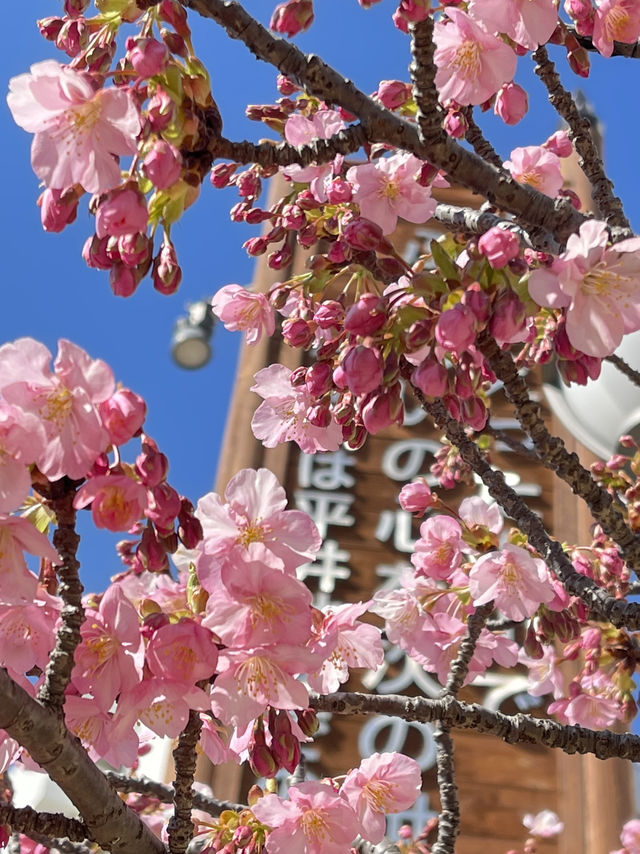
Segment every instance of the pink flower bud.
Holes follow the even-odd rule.
[[[110,284],[113,292],[116,296],[129,297],[135,292],[140,281],[137,269],[125,266],[122,262],[115,262],[111,268],[110,273]]]
[[[327,199],[332,204],[338,204],[352,201],[353,191],[351,184],[341,177],[335,177],[326,187]]]
[[[176,292],[180,285],[182,277],[182,271],[178,263],[175,249],[165,233],[163,243],[159,253],[154,260],[153,269],[153,276],[154,288],[161,293],[166,295],[170,295]]]
[[[158,139],[151,150],[143,160],[143,171],[156,187],[161,190],[172,186],[180,177],[182,169],[182,156],[179,150],[170,143],[163,139]]]
[[[152,489],[166,479],[169,469],[168,457],[159,451],[157,445],[154,441],[148,438],[143,442],[142,449],[142,453],[137,457],[135,466],[137,472],[145,486]]]
[[[490,329],[491,333],[500,345],[526,340],[528,334],[526,310],[524,305],[518,296],[511,289],[501,292],[494,302],[493,313],[490,323]]]
[[[324,330],[333,328],[338,329],[341,325],[345,316],[345,310],[341,303],[334,300],[326,300],[319,306],[314,315],[314,320],[319,327]]]
[[[211,182],[214,187],[220,189],[229,186],[230,181],[237,169],[238,164],[234,163],[220,163],[212,167],[210,178]]]
[[[486,425],[488,417],[488,412],[483,402],[476,396],[462,402],[462,419],[466,425],[477,431],[481,431]]]
[[[150,489],[148,504],[145,514],[154,524],[160,533],[163,534],[172,532],[175,519],[181,511],[181,500],[179,495],[176,490],[165,481]]]
[[[294,94],[300,90],[300,87],[293,81],[289,78],[279,73],[277,80],[277,87],[282,95],[287,96]]]
[[[374,395],[364,407],[362,411],[362,417],[367,433],[374,435],[394,423],[402,424],[404,417],[404,412],[399,383],[391,388],[385,388],[378,394]]]
[[[520,248],[520,243],[518,237],[512,232],[508,230],[496,227],[492,227],[479,238],[478,243],[479,250],[487,259],[494,269],[502,269],[514,258],[519,254]]]
[[[176,0],[163,0],[158,6],[160,18],[171,25],[182,38],[186,39],[190,37],[190,29],[188,25],[188,17],[185,8]]]
[[[413,384],[429,397],[437,398],[442,396],[449,390],[449,381],[447,369],[434,359],[428,358],[423,361],[413,372],[411,377]]]
[[[268,265],[273,269],[280,270],[288,266],[292,259],[293,255],[291,247],[287,244],[284,244],[280,249],[273,252],[268,255]]]
[[[149,100],[147,112],[150,126],[154,132],[159,133],[165,130],[171,123],[175,117],[176,105],[170,96],[162,87],[158,86],[155,95]]]
[[[99,412],[102,423],[108,433],[111,444],[118,445],[123,445],[136,435],[141,429],[145,421],[147,410],[145,401],[131,389],[123,388],[118,390],[107,400],[99,404]]]
[[[107,254],[107,238],[98,239],[97,235],[87,238],[83,248],[82,255],[88,266],[92,268],[105,270],[110,269],[113,263]]]
[[[367,336],[373,335],[385,325],[387,318],[387,304],[386,300],[373,293],[366,293],[349,309],[344,322],[344,328],[349,332],[356,335]]]
[[[459,110],[450,110],[447,114],[443,123],[443,126],[448,135],[456,139],[463,139],[468,131],[469,125],[465,115]]]
[[[446,351],[450,351],[459,355],[461,353],[474,343],[476,335],[476,323],[474,315],[466,306],[460,304],[443,312],[437,322],[435,333],[436,340]]]
[[[307,420],[313,425],[320,428],[327,428],[331,423],[332,418],[330,409],[328,403],[324,403],[311,407],[307,412]]]
[[[471,310],[475,316],[478,323],[483,324],[488,320],[490,311],[490,297],[482,288],[478,282],[474,282],[468,287],[463,295],[461,302]]]
[[[282,217],[281,221],[284,227],[289,230],[298,230],[306,224],[306,216],[299,206],[293,204],[291,205],[285,205],[282,211]]]
[[[96,215],[96,233],[99,238],[139,232],[146,232],[148,221],[148,212],[145,199],[139,191],[129,188],[122,188],[109,193],[99,205]]]
[[[64,18],[54,17],[47,17],[42,19],[38,20],[37,25],[42,36],[49,41],[56,41],[65,22]]]
[[[76,220],[78,207],[78,198],[74,189],[65,190],[51,189],[46,189],[38,199],[38,203],[41,209],[41,220],[44,231],[59,233],[69,224]]]
[[[306,374],[306,385],[311,395],[316,398],[320,398],[333,387],[331,366],[326,362],[318,362],[310,366]]]
[[[389,245],[384,236],[382,230],[379,226],[368,220],[356,217],[343,228],[342,236],[348,245],[356,249],[367,251],[381,249]]]
[[[570,157],[574,150],[573,145],[566,131],[560,130],[552,134],[543,145],[547,149],[561,158]]]
[[[383,377],[383,366],[381,354],[377,348],[358,345],[350,348],[342,364],[349,389],[355,394],[363,395],[373,391],[381,385]]]
[[[568,52],[567,57],[570,66],[577,75],[585,78],[589,77],[590,71],[590,59],[588,51],[582,47],[578,47]]]
[[[306,321],[299,318],[289,318],[282,324],[282,335],[290,346],[304,348],[310,346],[313,340],[313,330]]]
[[[203,530],[201,522],[194,514],[194,507],[188,499],[182,498],[180,511],[178,515],[178,535],[183,545],[188,549],[194,549],[203,538]]]
[[[431,490],[424,478],[419,478],[417,481],[406,485],[402,488],[399,494],[399,502],[402,509],[418,516],[423,516],[427,509],[435,504],[437,500],[437,496]]]
[[[185,41],[181,36],[163,27],[160,31],[161,37],[163,42],[166,46],[171,54],[177,55],[187,59],[189,54],[189,50]]]
[[[308,29],[311,25],[314,19],[314,12],[312,0],[287,0],[287,2],[280,4],[274,11],[270,24],[271,29],[282,34],[286,35],[290,38]]]
[[[141,77],[146,79],[161,74],[167,67],[169,56],[169,52],[166,45],[154,38],[137,38],[129,37],[126,42],[127,56],[137,74]]]
[[[497,94],[494,104],[494,113],[500,117],[507,125],[516,125],[524,116],[528,110],[528,96],[525,90],[518,84],[514,82],[510,82],[503,85]]]
[[[408,84],[398,80],[382,80],[375,95],[375,96],[388,110],[397,110],[406,104],[412,98],[412,87]]]
[[[307,737],[313,737],[318,732],[319,726],[319,722],[315,710],[311,709],[299,709],[295,711],[298,724],[303,733]]]
[[[118,253],[123,264],[130,267],[146,267],[147,271],[150,264],[152,255],[152,243],[146,234],[126,234],[117,238]]]
[[[136,556],[142,565],[147,571],[154,572],[163,572],[168,568],[169,564],[166,551],[153,530],[152,526],[147,526],[144,531],[136,552]]]

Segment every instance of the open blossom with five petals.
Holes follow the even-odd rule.
[[[462,562],[462,529],[458,521],[451,517],[441,514],[429,518],[423,522],[420,528],[420,537],[416,543],[414,553],[411,557],[411,561],[416,568],[418,574],[441,580],[447,579]]]
[[[8,103],[16,123],[28,132],[35,133],[31,153],[32,166],[36,174],[49,188],[65,189],[79,183],[87,192],[102,193],[120,184],[121,174],[117,156],[134,154],[137,148],[136,139],[141,127],[139,113],[127,88],[96,89],[89,75],[64,66],[52,59],[31,65],[31,71],[13,78],[10,83]]]
[[[596,5],[594,22],[593,43],[603,56],[609,57],[612,55],[615,41],[626,43],[635,43],[640,35],[640,0],[601,0]]]
[[[270,566],[274,564],[292,574],[297,567],[312,559],[321,546],[321,539],[316,526],[308,514],[297,510],[285,510],[287,499],[285,491],[273,473],[266,469],[243,469],[230,480],[225,491],[226,504],[217,493],[209,493],[198,501],[196,514],[203,526],[203,542],[201,548],[205,554],[237,561],[265,560]],[[206,573],[204,569],[201,580],[207,589]]]
[[[492,551],[480,557],[471,569],[469,576],[470,592],[475,605],[481,605],[494,600],[496,607],[512,620],[522,620],[533,615],[541,604],[551,602],[555,596],[546,565],[541,559],[534,558],[524,549],[518,546],[507,544],[499,551]]]
[[[126,475],[109,474],[92,477],[84,484],[74,498],[74,507],[79,510],[90,504],[93,520],[96,527],[116,531],[129,531],[141,518],[147,505],[147,492],[143,485]]]
[[[223,322],[228,331],[244,331],[246,335],[246,343],[250,345],[255,344],[260,340],[263,334],[269,336],[273,335],[275,328],[275,313],[264,294],[250,291],[238,285],[230,284],[220,289],[213,298],[211,303],[213,311]]]
[[[256,383],[251,389],[264,399],[252,417],[251,426],[254,434],[268,449],[287,441],[295,441],[304,453],[314,453],[318,451],[336,451],[342,443],[342,428],[332,417],[328,427],[319,427],[308,421],[308,414],[316,402],[309,393],[305,385],[293,387],[290,381],[292,371],[280,364],[273,364],[255,373]]]
[[[21,673],[26,673],[35,666],[44,671],[48,663],[49,655],[55,644],[55,628],[61,605],[60,600],[49,595],[40,588],[37,592],[37,598],[33,601],[8,605],[0,604],[0,665],[13,668]]]
[[[401,152],[389,157],[380,158],[374,162],[352,167],[347,171],[347,178],[354,188],[353,199],[359,204],[361,215],[378,225],[386,235],[394,231],[399,217],[414,223],[423,223],[430,219],[436,209],[436,201],[432,198],[430,188],[422,186],[417,180],[424,163],[411,154]]]
[[[446,12],[448,20],[436,22],[434,26],[434,42],[436,47],[434,59],[437,69],[435,81],[442,101],[453,99],[462,105],[481,104],[488,100],[507,82],[512,80],[516,72],[517,60],[515,52],[499,38],[490,33],[460,9],[448,5]]]
[[[569,236],[566,250],[547,268],[534,270],[529,279],[529,292],[539,305],[567,309],[566,333],[572,346],[590,356],[604,357],[613,353],[620,343],[624,334],[640,329],[640,238],[630,238],[608,247],[609,236],[604,222],[589,220],[581,225],[579,233]]]
[[[75,479],[82,478],[96,459],[109,445],[109,436],[101,423],[96,406],[111,397],[115,389],[115,381],[111,370],[102,360],[94,360],[80,347],[64,339],[60,340],[53,373],[50,368],[51,353],[44,345],[31,338],[22,338],[0,347],[0,392],[6,401],[27,413],[35,415],[44,429],[45,442],[33,457],[43,475],[53,481],[65,475]]]
[[[541,192],[552,197],[556,196],[562,187],[564,180],[561,170],[560,158],[553,152],[543,146],[526,146],[514,149],[511,153],[511,159],[505,162],[504,166],[508,169],[515,180],[529,185]]]
[[[361,835],[373,844],[381,842],[384,836],[386,825],[386,814],[401,812],[410,808],[415,802],[420,794],[422,782],[422,773],[419,765],[413,758],[397,753],[375,753],[363,760],[358,768],[349,772],[341,788],[341,793],[354,809],[362,825]]]
[[[267,836],[265,849],[268,854],[346,854],[359,831],[359,822],[352,807],[328,783],[308,782],[291,787],[288,793],[290,800],[286,801],[273,794],[261,798],[251,809],[258,820],[271,828]]]

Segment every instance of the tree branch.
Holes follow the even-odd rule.
[[[75,651],[82,639],[80,629],[84,620],[84,610],[82,604],[82,594],[84,589],[79,577],[79,563],[76,556],[80,538],[75,529],[76,515],[73,503],[76,492],[76,483],[65,477],[51,485],[50,502],[57,519],[57,527],[53,537],[53,544],[62,559],[62,565],[56,568],[59,581],[58,594],[64,602],[60,617],[61,623],[57,631],[55,648],[51,653],[46,669],[45,680],[38,694],[38,700],[61,715],[64,704],[65,693],[70,681],[73,668]]]
[[[625,233],[619,235],[628,237],[632,235],[630,224],[624,213],[622,202],[613,192],[613,183],[606,175],[600,153],[592,137],[589,120],[585,117],[581,116],[571,95],[563,86],[545,46],[541,45],[532,55],[536,62],[535,71],[549,91],[549,101],[563,119],[567,122],[569,135],[573,142],[580,159],[580,164],[593,188],[593,199],[596,206],[596,216],[605,218],[609,226],[622,228]]]
[[[557,255],[561,250],[559,245],[551,233],[543,229],[535,229],[531,232],[527,232],[513,221],[497,215],[489,211],[470,208],[441,203],[437,205],[434,217],[440,222],[449,226],[454,230],[477,234],[481,234],[493,227],[501,227],[516,234],[524,246]]]
[[[33,837],[34,832],[49,837],[66,837],[71,841],[83,841],[89,837],[89,832],[84,822],[69,818],[62,814],[56,813],[39,812],[28,806],[19,808],[3,804],[0,808],[0,825],[8,825],[12,830]]]
[[[196,748],[202,727],[202,723],[199,712],[190,709],[188,723],[180,735],[177,745],[173,753],[176,776],[174,784],[174,813],[170,820],[167,829],[170,854],[184,854],[193,836],[193,824],[191,818],[191,812],[193,804],[192,788],[196,766]]]
[[[640,42],[628,43],[614,41],[612,56],[618,56],[635,59],[640,58]],[[591,37],[581,35],[573,28],[567,28],[567,34],[575,38],[581,46],[590,51],[599,53],[593,42]]]
[[[550,434],[541,416],[539,404],[529,397],[527,384],[519,373],[514,361],[509,353],[500,349],[486,329],[478,336],[477,345],[488,361],[494,373],[503,382],[506,395],[514,407],[516,417],[534,444],[537,456],[544,466],[554,472],[571,487],[572,491],[586,502],[594,518],[601,526],[607,535],[617,543],[624,558],[637,572],[640,567],[640,538],[630,528],[621,512],[615,507],[611,494],[596,482],[592,475],[581,463],[577,454],[568,452],[561,439]]]
[[[492,469],[475,442],[466,435],[462,426],[449,416],[444,405],[439,401],[428,401],[418,388],[413,387],[414,394],[433,419],[435,424],[446,433],[448,439],[458,448],[463,459],[481,479],[492,496],[527,536],[530,542],[543,558],[549,567],[562,582],[569,593],[582,599],[591,610],[593,618],[635,631],[640,630],[640,605],[615,598],[589,578],[577,572],[559,542],[552,540],[547,533],[541,520],[507,484],[502,472]]]
[[[171,786],[143,777],[136,778],[108,770],[104,775],[116,790],[126,793],[136,793],[153,796],[163,803],[174,803],[174,790]],[[215,816],[226,810],[240,811],[246,809],[246,805],[208,797],[196,791],[191,794],[193,807],[207,812],[211,815]]]
[[[313,95],[331,104],[338,104],[359,118],[369,141],[383,142],[413,153],[422,159],[428,160],[463,185],[478,192],[502,209],[517,214],[529,228],[532,240],[536,239],[535,228],[551,231],[561,245],[585,221],[585,217],[573,208],[567,199],[554,200],[530,187],[517,182],[453,141],[442,131],[433,139],[422,141],[415,125],[391,112],[358,89],[355,85],[313,54],[306,56],[290,42],[273,36],[238,3],[231,0],[183,0],[184,5],[215,21],[223,27],[231,38],[242,40],[258,58],[275,66],[282,73],[303,85]]]
[[[346,692],[339,692],[329,695],[310,694],[310,706],[318,711],[324,711],[339,715],[352,715],[357,714],[394,716],[409,721],[429,722],[441,721],[453,728],[471,729],[481,733],[491,734],[510,744],[520,743],[539,744],[558,749],[568,754],[592,754],[600,759],[621,758],[636,762],[640,760],[640,737],[629,733],[620,734],[609,730],[596,731],[575,725],[564,725],[548,719],[540,719],[521,713],[511,716],[484,708],[477,704],[469,704],[458,700],[449,695],[439,699]]]
[[[624,360],[615,354],[613,354],[605,357],[605,360],[611,363],[632,382],[637,386],[640,387],[640,372],[634,369]]]
[[[469,106],[462,109],[467,122],[468,128],[465,134],[465,138],[472,146],[477,154],[484,160],[493,165],[499,170],[504,172],[503,160],[483,134],[473,115],[473,108]]]
[[[27,749],[33,758],[65,792],[81,814],[92,839],[102,847],[117,854],[165,854],[164,844],[152,833],[135,812],[128,808],[84,750],[80,742],[66,730],[57,712],[43,706],[12,680],[4,668],[0,668],[0,727]]]

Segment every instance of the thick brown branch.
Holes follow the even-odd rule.
[[[547,533],[541,520],[507,484],[502,472],[493,470],[476,444],[466,434],[462,426],[448,415],[446,408],[440,401],[430,401],[414,386],[414,393],[425,409],[432,417],[436,425],[446,433],[448,439],[458,448],[463,459],[481,479],[494,499],[518,525],[571,595],[580,597],[590,609],[594,619],[610,622],[617,627],[625,627],[633,631],[640,629],[640,605],[616,599],[592,580],[576,571],[559,542],[552,540]]]
[[[96,849],[94,845],[74,842],[66,838],[52,838],[45,835],[34,833],[31,837],[34,841],[45,846],[50,849],[54,849],[59,854],[96,854]]]
[[[193,824],[191,820],[191,812],[193,804],[192,788],[196,766],[196,748],[200,735],[202,724],[199,712],[190,709],[188,723],[178,739],[178,743],[173,753],[176,775],[174,785],[174,813],[169,821],[167,830],[168,834],[169,848],[171,854],[184,854],[193,836]]]
[[[53,537],[53,543],[62,559],[62,564],[56,568],[59,581],[58,593],[64,604],[56,637],[56,645],[51,654],[46,670],[45,680],[38,694],[38,699],[45,705],[61,714],[64,705],[65,693],[70,681],[73,668],[75,651],[81,640],[80,628],[84,620],[82,601],[83,587],[79,577],[79,563],[76,556],[80,538],[75,529],[76,513],[73,504],[77,485],[66,477],[51,485],[51,505],[57,519],[57,527]]]
[[[211,153],[217,158],[228,159],[241,164],[255,163],[265,167],[297,165],[306,166],[314,162],[320,164],[331,162],[337,154],[347,155],[356,152],[367,142],[366,133],[361,125],[357,124],[344,129],[329,139],[318,139],[308,145],[296,146],[285,143],[264,142],[257,144],[247,141],[233,142],[223,137],[213,140]]]
[[[115,789],[124,793],[136,793],[153,796],[163,803],[174,803],[174,790],[171,786],[143,777],[132,777],[107,770],[105,776]],[[208,797],[194,790],[192,796],[193,807],[204,811],[214,816],[218,815],[225,810],[241,811],[246,805]]]
[[[626,233],[619,236],[631,236],[632,232],[629,221],[624,213],[622,202],[613,192],[613,183],[606,175],[601,155],[592,137],[589,119],[581,116],[571,95],[563,86],[545,46],[541,45],[532,55],[536,63],[535,71],[548,90],[550,103],[567,123],[569,135],[573,142],[580,159],[580,163],[593,188],[593,198],[596,209],[596,215],[605,218],[609,226],[622,228]]]
[[[561,439],[550,434],[542,418],[539,404],[530,399],[526,382],[518,372],[517,366],[509,353],[500,349],[490,334],[486,330],[478,337],[478,346],[488,361],[497,378],[503,382],[505,393],[514,407],[515,413],[524,430],[533,442],[538,457],[545,467],[553,471],[570,486],[573,492],[586,502],[594,518],[601,526],[607,535],[617,543],[625,560],[638,571],[640,567],[640,538],[629,527],[620,510],[616,508],[609,492],[597,483],[591,474],[581,463],[577,454],[568,452]]]
[[[470,208],[441,203],[437,205],[434,217],[438,221],[451,227],[452,230],[461,231],[476,234],[482,234],[493,227],[501,227],[507,229],[517,235],[523,246],[558,255],[561,248],[551,233],[542,229],[535,229],[531,232],[526,231],[514,222],[491,212]]]
[[[394,716],[409,721],[430,722],[441,721],[453,728],[470,729],[482,733],[492,734],[511,744],[517,743],[540,744],[571,754],[592,754],[601,759],[618,757],[635,762],[640,760],[640,737],[629,733],[615,733],[609,730],[595,731],[579,726],[564,725],[551,720],[535,718],[525,714],[507,715],[497,711],[491,711],[476,704],[469,704],[458,700],[449,695],[438,699],[415,697],[340,692],[328,695],[311,694],[310,705],[314,709],[340,715],[352,715],[357,714]]]
[[[164,845],[122,800],[87,754],[78,740],[67,731],[57,712],[43,706],[12,680],[5,669],[0,668],[0,727],[27,749],[33,758],[66,793],[82,816],[91,838],[104,849],[119,854],[164,854]]]
[[[632,382],[636,385],[640,387],[640,372],[634,369],[624,360],[615,354],[610,355],[604,358],[611,363]]]
[[[232,38],[242,40],[257,57],[275,66],[280,72],[304,85],[307,91],[331,104],[338,104],[358,117],[369,140],[381,142],[409,151],[421,158],[432,162],[461,184],[475,190],[502,209],[518,215],[531,233],[531,239],[536,240],[535,228],[551,231],[561,245],[586,219],[565,199],[554,200],[528,186],[521,185],[451,139],[443,131],[433,139],[422,141],[417,128],[413,123],[391,112],[357,88],[354,84],[314,55],[306,56],[290,42],[273,36],[238,3],[231,0],[183,0],[185,5],[218,22]]]
[[[29,807],[18,808],[3,804],[0,808],[0,825],[8,825],[10,829],[32,837],[35,832],[49,837],[66,837],[72,841],[82,841],[88,838],[89,832],[85,824],[78,820],[69,818],[62,814],[39,812]]]
[[[418,109],[417,119],[421,140],[428,144],[446,139],[446,134],[442,126],[444,114],[439,102],[437,90],[435,84],[435,74],[433,32],[433,19],[429,17],[423,21],[413,24],[411,28],[411,34],[412,38],[411,49],[413,60],[410,66],[413,85],[413,93]]]

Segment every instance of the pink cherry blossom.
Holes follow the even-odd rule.
[[[60,341],[53,373],[49,366],[51,354],[44,345],[30,338],[23,338],[0,347],[0,391],[6,401],[26,412],[35,415],[44,428],[46,442],[33,458],[41,472],[52,481],[66,475],[77,479],[84,476],[98,455],[106,449],[110,439],[100,421],[96,407],[111,396],[115,389],[115,382],[110,368],[102,360],[94,360],[81,348],[64,339]]]
[[[261,293],[254,293],[238,285],[231,284],[223,287],[214,296],[211,303],[214,313],[220,318],[228,331],[244,331],[246,335],[246,342],[251,345],[255,344],[261,339],[262,335],[272,336],[275,329],[275,314],[265,295]]]
[[[169,623],[161,627],[153,634],[147,649],[146,662],[153,674],[158,677],[191,684],[211,677],[216,670],[218,651],[214,636],[209,629],[188,618],[184,618],[175,623]]]
[[[419,764],[413,759],[398,753],[374,753],[360,763],[359,767],[349,772],[341,788],[341,793],[353,808],[362,825],[361,835],[373,844],[381,842],[385,834],[386,822],[386,814],[401,812],[410,808],[415,802],[420,794],[422,782],[422,774]]]
[[[420,537],[417,541],[411,561],[419,574],[440,580],[448,578],[460,564],[462,560],[462,528],[455,518],[443,515],[436,515],[424,521],[420,528]]]
[[[384,234],[389,234],[394,231],[399,217],[414,223],[424,223],[435,213],[436,201],[432,198],[430,188],[423,186],[417,181],[424,163],[410,153],[398,153],[389,157],[380,158],[374,162],[352,167],[347,171],[347,179],[354,187],[354,199],[359,205],[362,216],[376,224],[381,228]]]
[[[494,600],[495,606],[511,619],[520,620],[533,616],[540,604],[550,602],[555,595],[546,566],[542,560],[534,558],[523,548],[507,543],[500,551],[489,552],[478,559],[470,571],[469,578],[470,591],[475,605],[481,605]]]
[[[402,509],[413,514],[418,517],[423,516],[427,509],[435,504],[438,499],[436,493],[432,492],[424,478],[418,478],[418,480],[412,483],[406,484],[401,490],[398,497],[399,502]]]
[[[116,767],[132,765],[137,760],[139,744],[139,740],[131,723],[122,721],[114,721],[114,716],[104,711],[93,698],[68,694],[65,701],[65,721],[70,730],[81,739],[88,748],[89,754],[93,760],[103,759]]]
[[[613,52],[614,41],[626,43],[632,43],[637,41],[640,34],[640,0],[602,0],[596,5],[593,35],[593,43],[603,56],[610,57]]]
[[[127,88],[95,89],[90,76],[49,59],[31,66],[31,71],[11,79],[8,102],[15,121],[28,132],[35,133],[31,153],[32,167],[48,188],[64,189],[79,183],[87,192],[102,193],[120,184],[121,174],[117,156],[135,154],[137,134],[141,131],[139,114]]]
[[[119,704],[123,706],[123,714],[126,719],[139,720],[153,732],[162,737],[177,738],[188,722],[190,710],[204,710],[208,708],[208,698],[206,692],[195,686],[186,687],[185,683],[155,676],[153,679],[146,679],[129,690]]]
[[[271,829],[267,836],[265,849],[268,854],[346,854],[359,831],[359,822],[351,806],[328,783],[308,782],[289,788],[289,801],[285,801],[276,795],[268,795],[260,799],[252,808],[254,815]]]
[[[225,562],[219,575],[211,575],[204,579],[203,585],[210,593],[202,625],[214,631],[227,647],[254,647],[279,641],[301,645],[309,638],[312,620],[311,609],[311,593],[303,583],[277,569],[272,569],[261,562],[243,561],[241,568],[239,564]]]
[[[564,695],[564,680],[558,666],[556,653],[552,647],[543,646],[543,654],[542,658],[535,659],[528,656],[521,650],[518,657],[519,662],[528,668],[529,685],[527,689],[531,695],[537,697],[551,694],[556,701]]]
[[[310,119],[296,113],[288,118],[285,127],[285,138],[288,143],[297,146],[307,145],[317,139],[330,139],[346,126],[338,112],[331,110],[319,110]],[[318,201],[326,201],[326,190],[324,184],[325,179],[331,176],[333,169],[332,163],[323,165],[303,167],[291,166],[282,169],[283,174],[291,180],[300,183],[310,182],[312,193]]]
[[[526,814],[523,818],[523,824],[529,831],[532,836],[536,836],[542,838],[549,838],[559,834],[564,830],[564,824],[555,812],[547,809],[535,814]]]
[[[439,91],[441,101],[452,99],[462,105],[481,104],[488,100],[506,83],[512,80],[516,72],[517,60],[515,52],[499,38],[490,33],[460,9],[448,6],[445,11],[449,20],[436,22],[434,26],[434,42],[436,46],[434,57],[437,68],[435,81]]]
[[[320,624],[315,627],[316,641],[311,644],[311,648],[323,654],[324,660],[319,670],[308,675],[308,682],[311,688],[324,694],[338,690],[339,686],[348,680],[350,668],[364,668],[375,669],[382,664],[384,657],[380,630],[376,627],[356,620],[367,611],[371,602],[348,604],[327,611]]]
[[[148,222],[148,211],[144,196],[136,189],[129,185],[124,188],[116,190],[101,201],[96,213],[96,233],[98,238],[113,237],[135,234],[146,231]]]
[[[458,510],[460,517],[465,523],[470,528],[484,527],[493,533],[500,534],[503,528],[503,516],[499,506],[495,501],[488,504],[483,499],[478,496],[471,496],[466,498],[461,502]]]
[[[251,425],[255,437],[262,441],[265,447],[271,448],[282,442],[295,441],[304,453],[314,453],[318,451],[336,451],[342,442],[342,429],[332,417],[327,427],[319,427],[309,421],[308,416],[315,402],[305,385],[294,387],[290,383],[291,371],[282,364],[273,364],[255,373],[256,384],[250,389],[262,397],[263,401],[254,414]]]
[[[90,504],[93,520],[96,527],[116,531],[129,531],[142,517],[147,505],[147,492],[144,486],[126,475],[109,474],[92,477],[83,485],[74,498],[74,507],[79,510]]]
[[[629,854],[640,854],[640,819],[632,819],[624,824],[621,832],[620,839],[624,847],[628,850]]]
[[[481,22],[486,29],[492,32],[506,34],[517,43],[531,50],[547,42],[558,24],[557,7],[553,0],[471,0],[468,11],[473,18]]]
[[[55,629],[61,605],[60,601],[38,589],[36,600],[23,603],[14,603],[10,605],[0,605],[0,663],[5,667],[9,666],[22,673],[26,673],[35,666],[44,671],[48,663],[49,655],[55,644]]]
[[[127,388],[118,388],[113,395],[99,405],[99,414],[103,425],[108,432],[111,445],[123,445],[136,435],[141,429],[146,418],[147,408],[145,401],[133,391]]]
[[[572,346],[590,356],[603,357],[613,353],[620,343],[624,334],[640,329],[640,238],[633,238],[622,241],[609,248],[606,223],[590,220],[581,225],[579,234],[569,236],[566,250],[553,263],[551,268],[534,270],[529,279],[529,292],[539,305],[567,309],[566,333]]]
[[[36,597],[37,585],[37,578],[27,567],[24,555],[25,550],[32,554],[46,559],[55,564],[60,564],[60,556],[44,534],[37,530],[31,522],[25,518],[0,514],[0,604],[19,604],[32,601]]]
[[[504,164],[515,180],[529,185],[541,192],[553,197],[557,196],[564,182],[559,157],[547,148],[543,146],[527,146],[514,149],[511,153],[511,159]]]
[[[314,523],[306,513],[296,510],[285,510],[287,502],[286,493],[273,473],[266,469],[243,469],[230,480],[225,491],[226,504],[217,493],[210,493],[199,500],[196,513],[203,526],[203,552],[214,556],[246,561],[266,558],[270,565],[274,562],[286,572],[293,573],[297,567],[312,559],[321,546],[321,539]],[[203,574],[203,582],[206,588],[206,578]]]
[[[18,508],[26,498],[31,488],[31,477],[28,465],[34,461],[45,444],[44,430],[37,417],[0,400],[0,512],[10,512]]]

